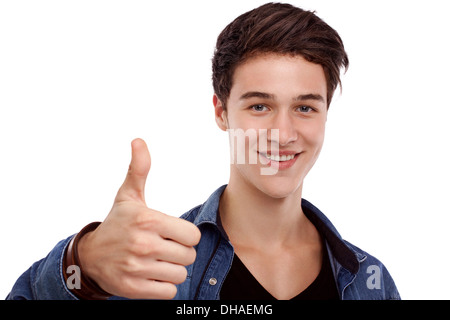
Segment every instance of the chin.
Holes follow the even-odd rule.
[[[282,178],[278,179],[274,177],[269,178],[271,179],[264,179],[267,181],[262,181],[255,186],[257,189],[269,197],[276,199],[281,199],[298,194],[301,196],[301,191],[302,181],[292,181],[292,179],[287,180]]]
[[[249,170],[244,166],[231,166],[231,176],[234,178],[229,180],[237,181],[241,186],[252,192],[257,193],[262,196],[274,199],[283,199],[292,196],[297,196],[301,197],[302,187],[304,175],[300,174],[266,175],[261,175],[258,167],[254,167]]]

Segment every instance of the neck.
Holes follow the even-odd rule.
[[[310,226],[310,222],[304,215],[301,206],[301,198],[302,186],[287,196],[282,198],[275,198],[268,195],[242,179],[230,179],[229,183],[221,197],[219,209],[223,226],[229,237],[233,245],[242,245],[255,248],[261,247],[265,248],[272,247],[274,248],[291,242],[298,243],[298,239],[309,232],[305,232]]]

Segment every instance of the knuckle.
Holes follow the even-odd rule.
[[[160,224],[160,222],[159,215],[147,208],[144,209],[146,210],[141,210],[136,214],[135,218],[135,222],[137,226],[139,229],[150,230],[157,230]]]
[[[146,256],[152,257],[155,259],[160,258],[163,254],[164,249],[163,248],[162,246],[154,244],[150,244],[147,249]]]
[[[121,268],[124,275],[133,275],[137,274],[141,272],[142,268],[141,264],[138,263],[137,259],[136,259],[132,256],[130,256],[125,259],[124,260],[122,264],[122,268]],[[126,276],[123,277],[126,278]]]
[[[157,239],[153,239],[147,235],[134,235],[130,243],[130,252],[134,255],[138,256],[142,256],[157,257],[161,255],[162,251],[161,247]]]
[[[146,241],[145,241],[141,235],[134,234],[130,236],[129,244],[129,248],[130,252],[134,255],[141,256],[146,254],[149,250],[149,246]]]

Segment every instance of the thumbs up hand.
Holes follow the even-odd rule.
[[[182,219],[173,217],[147,207],[144,194],[145,184],[151,164],[151,159],[145,142],[139,138],[132,141],[132,158],[126,178],[118,192],[111,210],[102,224],[95,230],[87,234],[80,239],[78,250],[83,272],[92,279],[104,290],[113,295],[136,299],[172,299],[177,292],[175,284],[179,284],[185,281],[187,274],[185,266],[192,264],[197,256],[194,247],[200,241],[200,232],[195,225]]]

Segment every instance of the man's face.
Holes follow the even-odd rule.
[[[264,54],[249,59],[236,68],[226,110],[222,112],[221,103],[215,96],[216,120],[221,129],[234,133],[240,128],[246,133],[245,152],[245,161],[235,162],[231,165],[231,179],[255,187],[273,198],[283,198],[297,191],[302,184],[304,178],[317,159],[323,144],[327,114],[327,89],[325,76],[322,66],[306,61],[302,56],[290,56],[271,54]],[[257,139],[252,139],[251,133],[257,134]],[[258,158],[257,163],[248,160]],[[240,152],[236,148],[230,152]]]

